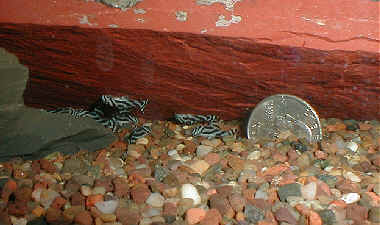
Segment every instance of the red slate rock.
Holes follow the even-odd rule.
[[[139,224],[139,222],[141,217],[139,212],[135,210],[132,210],[128,208],[124,207],[119,207],[118,209],[117,207],[116,214],[115,212],[118,221],[119,221],[124,225],[134,225]]]
[[[362,222],[368,219],[368,208],[355,204],[348,204],[346,208],[346,218],[354,220],[356,223],[360,224],[360,222]]]
[[[8,202],[9,198],[9,197],[12,193],[16,191],[17,187],[17,183],[13,180],[11,179],[10,178],[4,186],[1,193],[1,197],[5,204]]]
[[[206,212],[206,216],[201,220],[199,224],[202,225],[219,225],[222,221],[222,216],[220,212],[216,209],[211,209]]]
[[[84,210],[82,211],[75,216],[74,220],[77,224],[82,225],[92,225],[93,221],[93,217],[92,219],[90,212]]]
[[[56,172],[56,168],[52,162],[46,159],[42,159],[38,161],[40,161],[41,170],[42,169],[49,173],[53,173]]]
[[[117,177],[113,179],[112,182],[114,186],[114,194],[119,198],[124,198],[128,196],[129,194],[129,186],[127,180],[125,178]]]
[[[228,199],[231,205],[235,212],[237,212],[242,211],[245,206],[246,202],[246,200],[242,195],[235,193],[229,196],[228,195]]]
[[[377,89],[373,88],[379,84],[378,75],[379,59],[375,37],[360,37],[364,33],[369,33],[376,28],[365,30],[357,27],[356,37],[344,32],[337,35],[336,31],[352,29],[328,29],[324,37],[320,36],[321,27],[302,19],[304,11],[300,10],[297,16],[291,17],[299,26],[287,32],[289,13],[280,21],[272,21],[276,24],[282,24],[276,32],[257,36],[253,34],[238,37],[216,36],[198,33],[205,25],[198,24],[196,31],[181,33],[163,31],[163,26],[157,31],[149,29],[135,29],[136,23],[123,29],[104,29],[99,26],[90,28],[71,26],[69,22],[62,22],[71,28],[63,31],[57,24],[34,24],[29,21],[17,24],[12,20],[0,26],[1,46],[16,54],[24,64],[30,68],[30,79],[24,94],[25,105],[43,108],[64,106],[85,107],[93,103],[100,94],[108,92],[113,95],[130,95],[134,98],[149,98],[151,102],[143,115],[148,119],[160,119],[169,118],[180,106],[183,113],[205,114],[218,111],[225,120],[245,117],[246,111],[241,107],[252,108],[263,98],[276,93],[287,93],[299,96],[318,106],[321,117],[351,118],[360,120],[371,119],[380,117]],[[241,24],[246,24],[241,30],[247,30],[260,24],[251,18],[255,13],[248,14],[246,10],[244,16],[250,19],[226,29],[212,29],[218,31],[236,29]],[[372,46],[372,52],[358,51],[354,40],[361,42],[361,46]],[[124,21],[135,21],[135,14],[125,13]],[[172,16],[171,24],[179,23],[172,14],[176,9],[171,11],[161,10]],[[39,40],[51,38],[51,34],[56,37],[53,42],[35,43]],[[65,75],[63,71],[80,74],[76,79]],[[79,15],[87,15],[89,11],[80,13],[78,7],[67,11],[75,12]],[[335,45],[347,44],[346,51],[339,51]],[[101,54],[106,59],[102,60],[88,56]],[[311,18],[316,12],[310,8],[306,10]],[[215,21],[218,15],[211,13],[209,21]],[[342,17],[350,18],[355,14],[353,10]],[[101,14],[99,6],[92,14],[96,15]],[[292,5],[292,1],[288,1],[286,7],[299,8]],[[256,13],[260,16],[256,21],[263,21],[263,13]],[[68,57],[61,49],[67,49],[72,57]],[[193,88],[183,90],[183,82]],[[79,92],[77,87],[86,88],[87,92]],[[108,13],[95,18],[102,21]],[[77,18],[67,15],[62,17],[68,20]],[[310,43],[320,43],[315,50]],[[373,16],[375,5],[368,9]],[[257,5],[251,5],[247,8],[257,10]],[[322,2],[327,9],[327,0],[314,2]],[[50,18],[55,13],[48,13],[45,18]],[[262,11],[273,9],[266,5]],[[84,65],[98,65],[89,69]],[[129,58],[129,63],[125,65],[124,58]],[[235,36],[239,31],[235,30],[230,35]],[[325,51],[320,49],[333,49],[338,51]],[[352,89],[352,83],[356,83],[356,90]],[[67,10],[67,6],[61,5],[63,11]],[[7,11],[13,11],[18,6],[14,6]],[[40,64],[47,61],[52,62],[47,65]],[[193,7],[189,10],[194,8],[203,9],[208,7]],[[72,43],[81,43],[81,48]],[[347,110],[352,105],[360,106]],[[199,79],[188,79],[196,75]],[[343,25],[349,22],[341,19]],[[134,41],[138,35],[140,42]],[[81,6],[87,10],[90,6]],[[314,27],[313,34],[308,33]],[[127,72],[127,77],[120,75]],[[330,23],[336,23],[335,18]],[[287,26],[282,21],[288,21]],[[353,0],[349,3],[355,5]],[[307,44],[306,49],[302,43]],[[220,61],[224,62],[222,67]]]
[[[51,208],[51,207],[47,209],[45,217],[46,217],[46,221],[53,224],[58,222],[59,221],[63,220],[62,213],[62,211],[55,208]]]
[[[280,222],[286,222],[290,224],[297,224],[297,220],[296,219],[287,208],[283,207],[280,207],[275,213],[275,218]]]
[[[228,200],[224,197],[218,194],[215,194],[210,197],[210,208],[214,208],[218,210],[223,216],[225,216],[230,219],[234,217],[235,213]]]
[[[131,192],[131,196],[134,201],[138,204],[140,204],[144,203],[151,193],[147,185],[143,184],[138,184],[132,188]]]

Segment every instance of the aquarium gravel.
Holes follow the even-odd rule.
[[[332,119],[322,119],[323,139],[320,143],[308,144],[303,142],[289,132],[282,134],[278,140],[265,140],[254,143],[240,135],[217,138],[192,137],[188,135],[196,125],[185,125],[177,124],[172,121],[149,121],[139,118],[139,125],[150,124],[151,133],[136,140],[134,144],[128,144],[128,136],[133,130],[125,128],[118,134],[120,139],[104,149],[94,152],[83,150],[73,155],[63,155],[59,152],[53,153],[40,160],[26,161],[19,158],[0,164],[1,184],[0,217],[1,224],[27,225],[50,224],[106,225],[159,224],[201,224],[206,225],[229,224],[255,224],[264,225],[287,224],[307,224],[311,225],[334,224],[380,224],[380,123],[376,121],[360,121]],[[218,126],[223,130],[239,129],[241,121],[219,121]]]

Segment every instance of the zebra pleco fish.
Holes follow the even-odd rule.
[[[83,117],[88,117],[93,119],[105,127],[110,129],[114,132],[118,132],[121,128],[126,127],[132,124],[138,124],[138,119],[131,112],[137,108],[142,112],[143,112],[149,100],[132,100],[125,96],[118,97],[114,97],[110,95],[102,95],[88,110],[82,109],[76,109],[68,107],[66,108],[60,108],[53,110],[47,110],[47,112],[56,113],[67,113],[76,118]],[[140,134],[136,134],[137,137]]]
[[[121,111],[120,112],[120,113],[124,113],[131,112],[134,108],[139,108],[141,112],[143,112],[145,108],[145,107],[148,103],[148,100],[136,100],[130,99],[126,96],[115,97],[110,95],[102,95],[100,99],[101,99],[102,103],[111,106],[109,107],[114,107]]]
[[[216,122],[220,119],[217,116],[213,115],[202,115],[184,114],[175,114],[174,116],[174,120],[179,123],[181,124],[188,125],[192,125],[197,123],[212,122]]]
[[[47,112],[54,113],[66,113],[76,118],[83,117],[87,117],[90,112],[86,110],[82,109],[75,109],[70,107],[66,107],[64,108],[59,108],[52,110],[46,110]]]
[[[134,116],[130,114],[126,113],[122,113],[115,115],[113,118],[117,124],[117,125],[121,127],[125,127],[131,124],[138,124],[139,120]]]
[[[137,140],[138,139],[150,134],[152,131],[151,126],[149,125],[143,125],[143,126],[135,128],[130,134],[127,139],[128,143],[131,144],[135,144]]]
[[[223,130],[222,130],[215,124],[210,123],[212,124],[198,126],[193,129],[192,132],[192,136],[195,137],[204,137],[210,139],[222,137],[227,136],[233,136],[237,133],[237,129]]]

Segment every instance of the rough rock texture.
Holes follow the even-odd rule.
[[[21,62],[30,68],[30,78],[24,95],[25,103],[30,106],[46,108],[62,106],[85,107],[94,102],[100,94],[127,95],[134,98],[147,98],[151,100],[143,117],[157,119],[166,119],[174,113],[211,113],[219,115],[224,119],[232,119],[246,116],[249,108],[253,107],[262,99],[272,94],[285,93],[296,95],[310,102],[323,117],[334,117],[360,119],[380,119],[380,84],[379,61],[378,1],[343,2],[317,1],[305,4],[287,0],[280,4],[276,1],[243,1],[236,4],[234,11],[224,9],[227,5],[215,4],[211,6],[197,5],[194,0],[180,5],[173,1],[159,2],[145,1],[136,5],[147,12],[128,10],[111,9],[99,3],[71,1],[62,2],[44,1],[45,7],[37,7],[38,3],[23,2],[36,13],[19,17],[13,10],[7,17],[0,17],[0,46],[5,47],[20,58]],[[225,27],[216,27],[216,20],[220,14],[228,14],[226,20],[233,15],[241,15],[241,21]],[[186,22],[177,21],[174,13],[180,9],[191,12]],[[12,2],[2,9],[12,9],[16,7]]]
[[[82,149],[93,151],[103,148],[113,142],[116,138],[110,131],[94,121],[90,119],[75,119],[68,115],[60,114],[53,114],[24,106],[22,96],[27,81],[28,71],[23,65],[19,64],[17,58],[0,48],[0,134],[0,161],[7,161],[10,157],[21,156],[27,159],[37,159],[56,151],[66,154],[76,152]]]

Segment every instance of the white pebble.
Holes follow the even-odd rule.
[[[258,160],[260,158],[261,154],[261,152],[259,151],[254,151],[250,153],[247,157],[248,160]]]
[[[353,173],[349,171],[343,173],[343,177],[350,180],[355,183],[357,183],[361,182],[361,178]]]
[[[356,152],[358,149],[358,144],[354,142],[347,142],[345,145],[346,148],[353,152]]]
[[[95,203],[96,208],[100,211],[105,214],[111,214],[115,213],[116,210],[119,204],[119,201],[117,200],[111,200],[107,201],[104,201]]]
[[[356,202],[360,200],[360,195],[357,193],[346,193],[348,194],[344,194],[341,198],[341,200],[342,200],[347,204],[351,204]]]
[[[201,198],[195,186],[191,184],[183,184],[181,190],[181,194],[182,198],[188,198],[193,199],[193,204],[194,206],[200,204],[201,202]]]
[[[177,155],[178,154],[177,150],[171,150],[169,151],[168,151],[167,155],[168,153],[168,157],[169,156]]]
[[[12,225],[26,225],[27,223],[27,219],[22,217],[20,218],[18,218],[14,216],[10,216],[10,219],[12,223]]]
[[[88,196],[92,194],[92,190],[91,187],[90,187],[86,185],[82,185],[80,190],[82,195],[84,196]]]
[[[165,199],[160,193],[151,193],[147,200],[146,201],[147,204],[153,207],[155,207],[159,208],[163,207]]]
[[[310,182],[310,183],[301,187],[301,189],[302,197],[306,199],[307,200],[314,200],[316,196],[317,190],[317,184],[314,182]]]
[[[139,138],[136,142],[136,144],[145,145],[146,145],[150,142],[149,141],[147,138],[143,137],[144,138]]]

